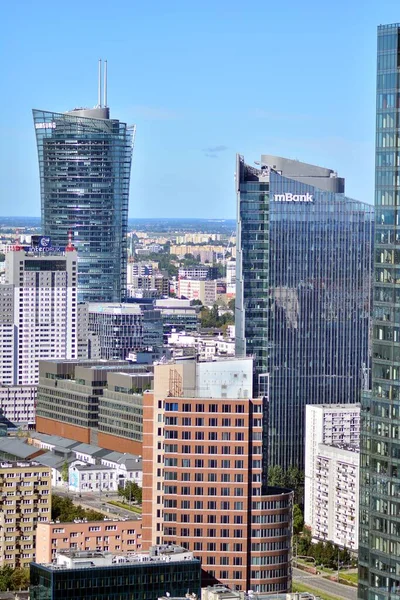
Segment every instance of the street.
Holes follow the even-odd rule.
[[[107,501],[113,500],[116,501],[121,500],[116,493],[101,494],[101,496],[97,493],[82,493],[80,497],[79,494],[64,489],[56,488],[52,488],[52,494],[71,498],[74,504],[80,505],[84,508],[97,510],[103,513],[111,518],[125,518],[135,520],[141,520],[141,515],[129,510],[107,504]]]
[[[344,600],[357,600],[357,588],[333,582],[325,578],[321,575],[314,575],[297,568],[293,568],[293,581],[313,588],[320,591]]]

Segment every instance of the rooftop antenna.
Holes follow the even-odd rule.
[[[107,107],[107,60],[105,60],[104,63],[104,88],[103,95],[104,101],[103,103],[104,107]]]
[[[103,60],[99,59],[98,64],[98,108],[100,108],[102,107],[101,102],[101,75],[102,65],[102,61]]]

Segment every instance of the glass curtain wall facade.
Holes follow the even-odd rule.
[[[38,110],[33,110],[33,114],[37,143],[40,176],[42,223],[43,234],[50,236],[54,246],[66,246],[70,236],[78,252],[78,301],[102,302],[118,302],[125,296],[127,259],[127,228],[129,189],[134,129],[115,119],[108,118],[108,109],[70,111],[63,114]]]
[[[261,373],[270,373],[269,426],[268,430],[269,464],[304,468],[305,404],[359,403],[361,393],[369,374],[370,291],[372,274],[371,252],[373,225],[373,207],[351,199],[328,188],[341,188],[342,180],[332,181],[333,176],[321,178],[322,189],[303,182],[316,179],[312,176],[285,177],[281,172],[262,162],[260,170],[249,167],[239,158],[238,205],[237,304],[236,310],[237,354],[255,354],[255,385]],[[304,166],[305,173],[315,167],[298,163],[299,171]]]
[[[372,391],[362,398],[361,421],[360,523],[359,558],[359,599],[374,600],[400,599],[400,245],[400,129],[399,120],[400,98],[400,24],[382,26],[378,28],[377,95],[376,143],[374,304],[372,354]]]

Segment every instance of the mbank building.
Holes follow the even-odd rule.
[[[368,343],[371,303],[370,292],[372,275],[373,207],[344,196],[345,182],[332,170],[280,157],[263,155],[257,167],[249,166],[240,155],[237,159],[237,265],[236,288],[236,351],[238,356],[252,355],[254,359],[254,384],[258,394],[266,395],[269,380],[269,465],[279,464],[284,468],[304,465],[304,425],[306,404],[322,404],[353,403],[359,401],[362,388],[368,385],[369,371],[369,347]]]

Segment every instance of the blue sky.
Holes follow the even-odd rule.
[[[0,124],[2,134],[0,148],[0,215],[40,215],[39,179],[31,108],[62,111],[79,106],[94,106],[97,101],[97,59],[108,58],[109,74],[108,101],[114,118],[137,124],[131,186],[130,217],[181,217],[230,218],[235,216],[234,172],[236,151],[241,153],[250,164],[264,153],[276,154],[335,169],[346,178],[347,195],[373,203],[374,165],[375,56],[377,24],[400,21],[399,0],[336,0],[332,2],[287,0],[247,3],[242,0],[153,0],[75,1],[21,0],[2,4]]]

